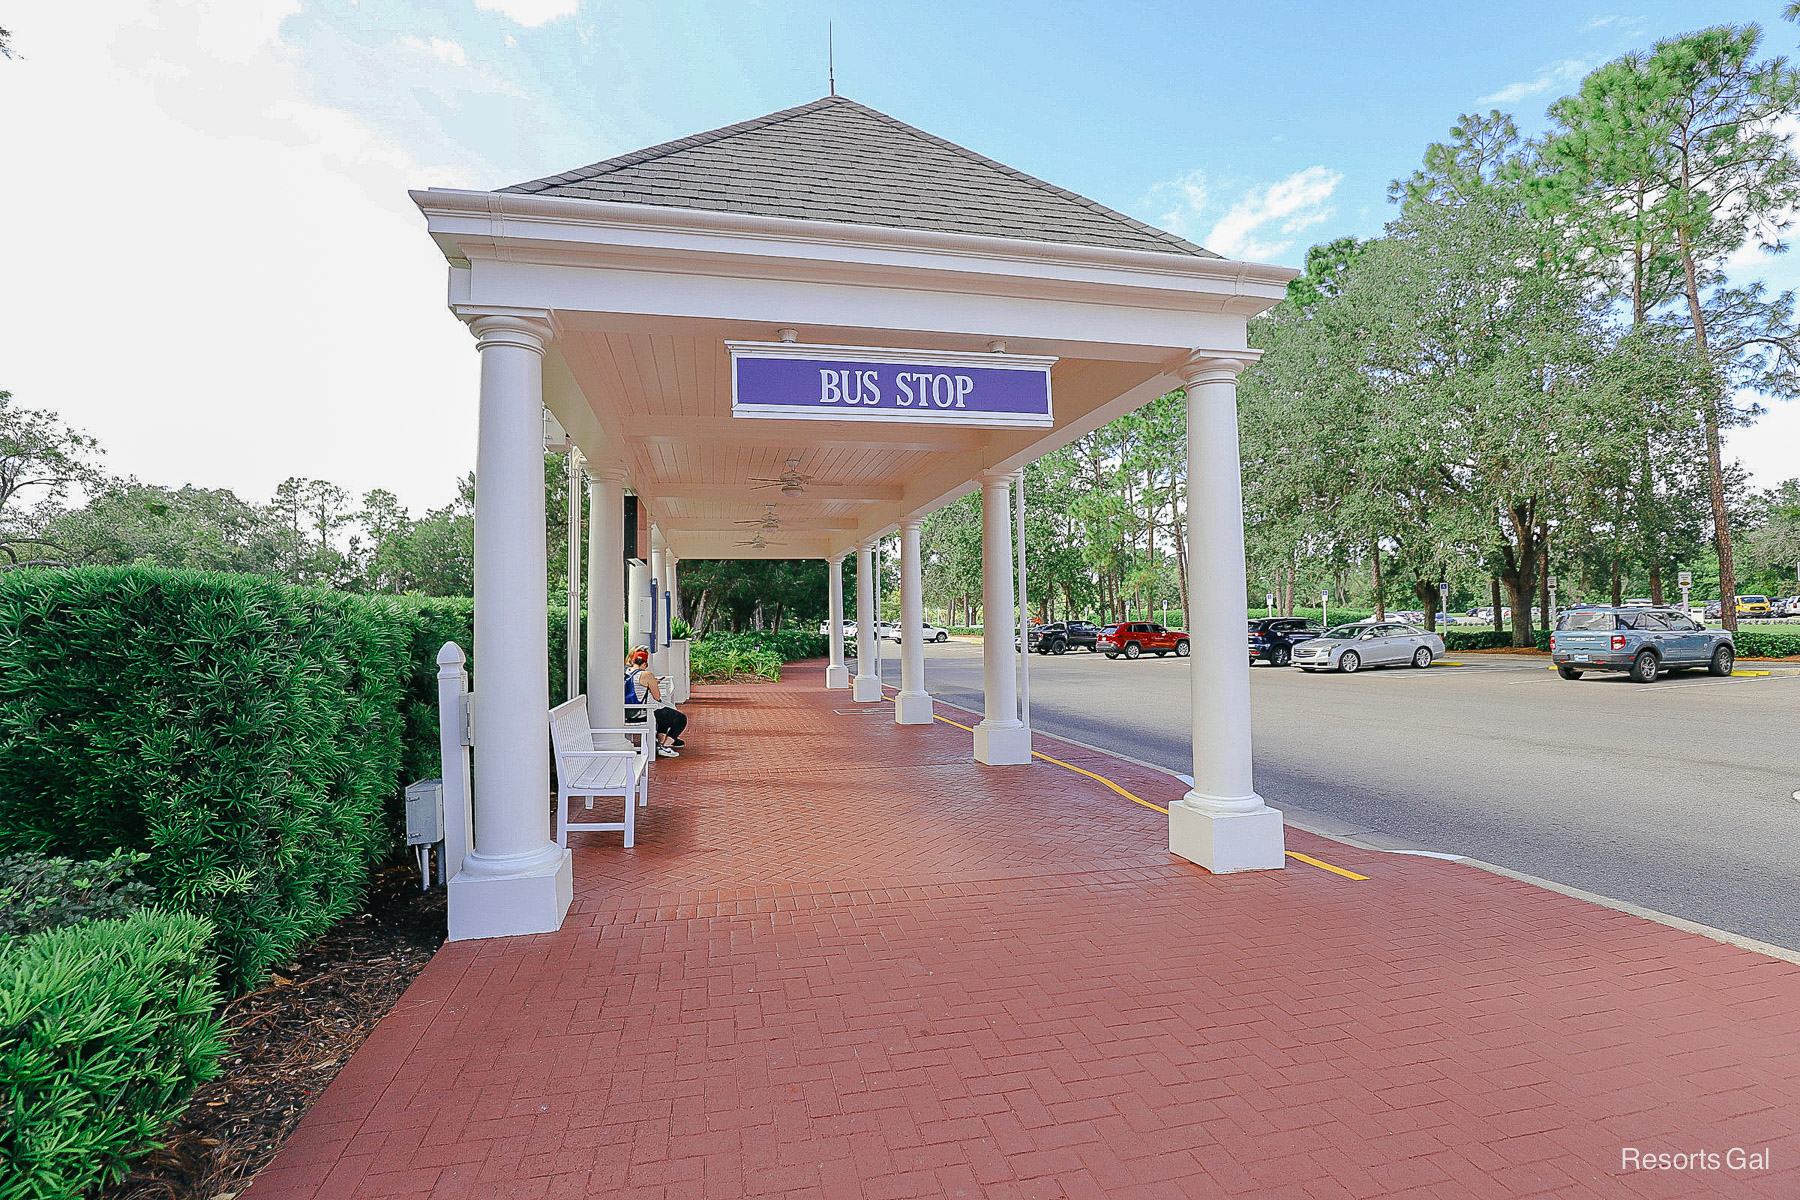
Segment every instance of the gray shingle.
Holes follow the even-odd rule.
[[[919,130],[844,97],[828,96],[812,103],[510,187],[502,191],[850,223],[1214,257],[1204,248]]]

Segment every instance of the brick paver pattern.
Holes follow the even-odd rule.
[[[776,685],[700,689],[683,758],[659,762],[633,851],[614,834],[573,834],[576,902],[559,934],[446,945],[317,1104],[245,1200],[494,1197],[1283,1197],[1800,1195],[1800,968],[1461,865],[1353,849],[1290,829],[1288,846],[1371,877],[1359,883],[1292,861],[1286,871],[1216,877],[1167,853],[1166,818],[1057,765],[989,769],[971,762],[969,734],[945,724],[896,728],[887,705],[856,705],[804,663]],[[1041,737],[1039,747],[1164,805],[1183,789],[1164,774]],[[1719,1155],[1717,1169],[1624,1170],[1624,1152]],[[1731,1148],[1769,1154],[1768,1169],[1731,1169]]]

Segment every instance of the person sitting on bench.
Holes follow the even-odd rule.
[[[657,756],[662,757],[679,757],[677,748],[686,745],[681,736],[689,719],[675,707],[662,703],[658,678],[648,669],[649,653],[645,647],[637,646],[627,656],[625,682],[625,701],[627,705],[642,704],[648,706],[653,714],[657,735]]]

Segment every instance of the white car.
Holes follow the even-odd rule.
[[[1441,636],[1408,624],[1370,621],[1335,627],[1318,637],[1299,644],[1293,651],[1293,664],[1305,671],[1334,670],[1352,674],[1365,666],[1404,665],[1425,668],[1445,652]]]
[[[898,643],[902,641],[902,633],[900,625],[896,622],[884,622],[878,622],[877,632],[880,638]],[[949,637],[948,630],[923,622],[922,627],[923,640],[927,642],[947,642]]]
[[[846,639],[851,639],[855,637],[857,631],[856,622],[851,620],[842,621],[841,635]],[[818,632],[822,636],[829,636],[831,628],[829,620],[820,623]]]

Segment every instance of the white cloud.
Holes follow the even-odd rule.
[[[416,53],[428,55],[443,63],[459,67],[467,67],[468,59],[465,49],[457,42],[434,37],[423,39],[413,36],[405,36],[400,39],[400,46]]]
[[[1533,79],[1510,84],[1475,101],[1479,105],[1513,104],[1532,96],[1547,92],[1555,88],[1576,83],[1588,73],[1592,65],[1588,60],[1564,59],[1542,68]]]
[[[1295,247],[1299,234],[1334,217],[1336,211],[1328,203],[1344,176],[1319,164],[1304,169],[1265,187],[1253,188],[1241,194],[1220,217],[1212,216],[1211,187],[1202,172],[1195,171],[1155,187],[1148,202],[1160,209],[1158,223],[1173,232],[1189,238],[1226,257],[1241,260],[1274,261]]]
[[[578,11],[579,0],[475,0],[475,8],[482,10],[496,12],[525,27],[537,27],[557,19],[573,15]]]
[[[81,5],[44,5],[7,23],[25,54],[0,71],[0,111],[39,114],[8,129],[8,173],[35,186],[0,189],[0,227],[9,231],[0,320],[8,344],[0,383],[28,407],[51,409],[102,440],[109,470],[161,483],[224,486],[261,501],[289,474],[329,478],[358,492],[387,486],[416,509],[445,502],[473,461],[476,366],[472,340],[444,310],[445,269],[405,191],[429,183],[467,185],[465,172],[426,161],[343,110],[311,102],[280,30],[288,0],[94,0]]]

